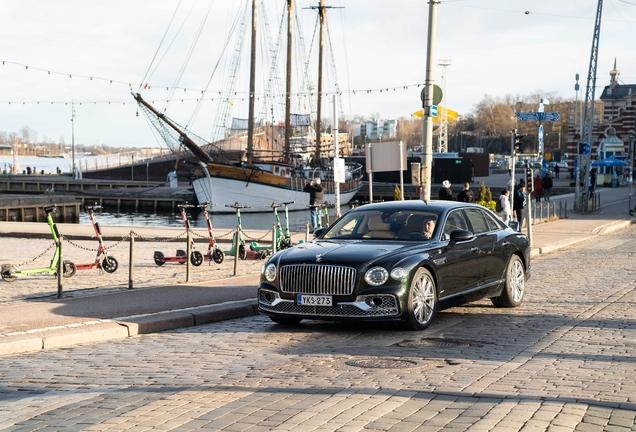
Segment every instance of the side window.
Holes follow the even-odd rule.
[[[459,209],[450,213],[446,220],[443,233],[443,239],[446,240],[450,239],[450,233],[455,230],[467,230],[468,226],[462,212]]]
[[[472,227],[474,235],[476,235],[490,231],[490,229],[484,212],[478,209],[466,209],[466,215]]]
[[[498,217],[494,217],[486,211],[485,214],[486,220],[490,229],[490,231],[494,231],[502,229],[506,227],[506,226]]]

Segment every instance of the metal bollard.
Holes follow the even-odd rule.
[[[190,275],[191,269],[190,254],[192,253],[191,242],[191,234],[189,229],[188,228],[186,235],[187,244],[186,247],[186,282],[190,282]]]
[[[128,289],[133,289],[133,278],[134,258],[133,260],[134,254],[133,252],[134,248],[134,236],[135,236],[133,231],[130,232],[129,251],[129,272]]]
[[[311,224],[307,223],[306,222],[305,229],[306,227],[305,234],[305,241],[306,243],[309,242],[309,233],[310,229],[309,226]]]
[[[277,237],[277,228],[276,224],[273,224],[272,244],[272,255],[276,253],[277,251],[277,241],[276,243]]]
[[[240,227],[237,227],[237,230],[234,235],[233,242],[233,249],[235,253],[234,258],[233,276],[237,276],[237,269],[239,257],[239,252],[238,248],[239,248],[238,242],[240,230]]]
[[[63,263],[62,246],[62,236],[58,240],[57,245],[59,253],[58,266],[57,271],[58,281],[57,298],[60,299],[62,298],[63,286],[63,275],[64,267]]]

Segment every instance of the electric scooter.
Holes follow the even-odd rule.
[[[212,203],[211,205],[209,201],[204,203],[197,206],[201,209],[205,220],[209,236],[209,240],[208,249],[207,253],[203,256],[206,260],[210,261],[214,260],[217,264],[221,264],[224,260],[225,256],[224,252],[220,248],[216,243],[212,231],[212,227],[207,210],[207,207],[210,205],[215,206]]]
[[[40,269],[24,270],[18,270],[12,265],[3,265],[0,271],[2,279],[8,282],[13,282],[16,278],[28,275],[42,274],[49,275],[57,275],[60,252],[59,242],[60,236],[58,229],[52,217],[52,213],[57,212],[59,208],[54,204],[43,207],[46,214],[47,222],[51,230],[52,235],[56,245],[54,255],[50,263],[49,267]],[[70,277],[74,275],[76,271],[76,267],[74,263],[65,259],[63,262],[62,269],[64,277]]]
[[[234,256],[242,260],[249,259],[263,259],[268,255],[268,251],[259,251],[247,250],[245,246],[245,242],[242,235],[242,230],[240,210],[242,208],[251,208],[251,206],[245,206],[241,205],[237,202],[233,205],[224,205],[227,207],[235,209],[237,217],[237,230],[233,236],[232,246],[230,250],[224,251],[225,255]]]
[[[98,222],[96,222],[94,215],[94,210],[98,210],[103,207],[96,204],[93,206],[85,206],[85,208],[88,213],[98,241],[98,248],[94,263],[84,264],[76,264],[76,270],[83,270],[98,269],[101,271],[102,269],[108,273],[114,273],[118,267],[118,262],[114,257],[108,256],[103,244],[103,240],[101,234],[101,229]],[[103,257],[103,260],[99,260]]]
[[[291,237],[289,229],[288,205],[295,202],[286,202],[281,205],[285,207],[286,221],[286,229],[283,231],[277,209],[282,206],[274,202],[270,205],[265,207],[272,207],[274,213],[275,229],[275,237],[276,249],[277,251],[291,247]],[[256,251],[266,251],[271,252],[273,246],[261,246],[255,241],[250,244],[250,249]]]
[[[176,251],[176,256],[170,257],[165,257],[163,253],[159,251],[154,251],[154,260],[156,265],[161,266],[167,262],[175,262],[181,264],[185,264],[187,261],[186,251],[180,249]],[[203,261],[203,256],[200,252],[195,250],[192,238],[190,241],[190,246],[192,251],[190,255],[190,263],[195,266],[200,266]],[[186,231],[190,230],[190,223],[185,209],[194,207],[193,205],[187,204],[177,205],[180,211]]]

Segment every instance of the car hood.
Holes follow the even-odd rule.
[[[411,242],[406,243],[396,242],[389,242],[365,240],[361,241],[352,240],[346,241],[316,240],[312,242],[301,244],[289,249],[282,251],[280,256],[281,264],[304,263],[332,263],[342,265],[357,265],[364,261],[368,262],[379,258],[401,253],[408,251],[416,247],[420,252],[422,248],[421,244],[415,245]]]

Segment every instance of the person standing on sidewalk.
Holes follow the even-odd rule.
[[[472,191],[470,189],[470,183],[466,182],[462,191],[458,194],[457,199],[458,202],[474,203],[474,195]]]
[[[515,194],[514,204],[514,208],[517,219],[519,231],[522,229],[523,223],[523,212],[526,205],[526,187],[525,182],[521,184],[520,183],[518,189]]]
[[[551,176],[549,172],[547,172],[545,177],[543,179],[543,185],[544,197],[546,201],[550,201],[550,195],[551,189],[553,186],[553,181]]]
[[[534,196],[537,204],[538,203],[539,203],[543,195],[543,179],[542,179],[539,171],[537,171],[535,177],[533,181]]]
[[[321,180],[318,176],[315,179],[305,186],[304,191],[310,194],[310,201],[309,199],[310,211],[311,223],[314,230],[321,225],[320,220],[320,205],[323,204],[324,197],[324,193],[321,184]]]
[[[509,198],[510,193],[508,189],[503,189],[499,198],[500,203],[498,207],[502,209],[499,211],[499,216],[503,221],[507,223],[512,220],[512,212],[510,203]]]
[[[556,178],[558,179],[559,178],[560,168],[558,164],[557,163],[554,167],[555,177]]]
[[[444,180],[442,183],[442,188],[440,188],[439,193],[439,199],[442,200],[447,200],[452,201],[454,200],[451,188],[451,184],[448,180]]]

